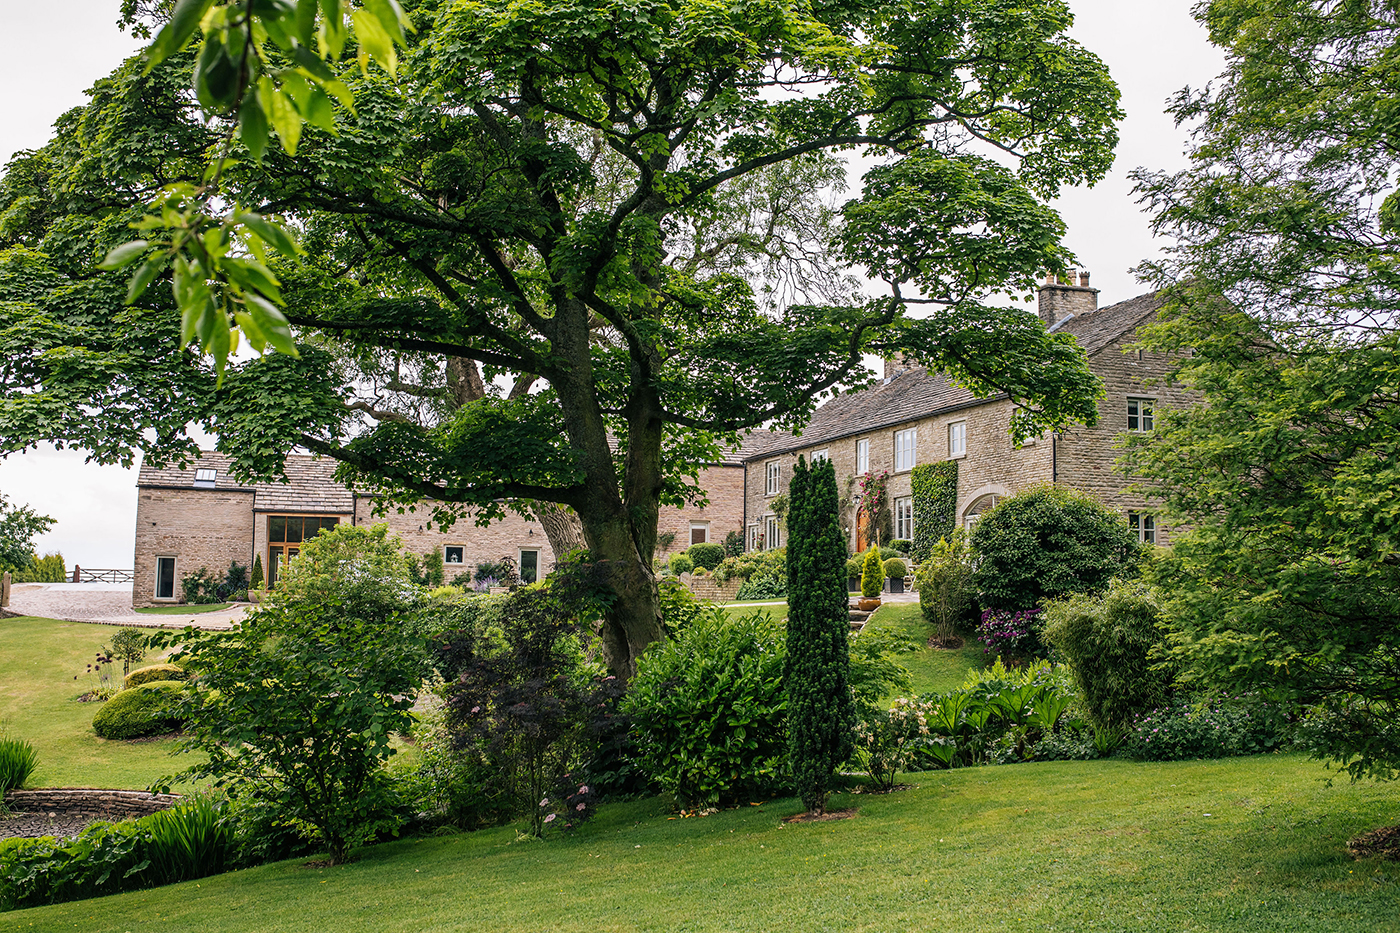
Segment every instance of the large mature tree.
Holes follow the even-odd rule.
[[[862,354],[899,349],[983,392],[1005,391],[1022,404],[1015,430],[1093,419],[1097,383],[1064,335],[1048,335],[1035,317],[1005,306],[1005,296],[1028,292],[1042,269],[1063,270],[1062,221],[1044,202],[1065,184],[1092,182],[1104,175],[1116,140],[1117,92],[1101,62],[1065,35],[1073,18],[1060,0],[944,0],[923,5],[867,0],[829,5],[788,0],[743,0],[722,6],[692,0],[408,3],[412,30],[398,56],[396,79],[355,62],[355,45],[317,45],[355,111],[337,108],[332,125],[317,97],[280,72],[290,100],[314,120],[276,127],[286,147],[224,163],[227,118],[204,121],[187,93],[190,53],[172,56],[148,74],[131,63],[95,89],[93,105],[66,116],[53,143],[9,168],[0,200],[0,238],[12,248],[0,268],[20,294],[3,308],[24,335],[4,347],[17,361],[6,371],[0,438],[59,437],[114,459],[188,451],[186,422],[204,422],[250,475],[277,474],[283,456],[297,445],[342,462],[341,477],[383,493],[392,502],[431,502],[438,520],[497,518],[511,502],[551,503],[573,509],[593,557],[610,563],[614,593],[603,640],[611,665],[629,674],[639,651],[661,635],[651,561],[661,505],[704,496],[693,480],[720,445],[764,423],[798,427],[827,393],[868,379]],[[212,210],[229,207],[128,309],[118,310],[126,282],[92,273],[105,249],[129,237],[121,228],[156,197],[167,233],[192,217],[185,205],[196,194]],[[217,391],[198,356],[179,348],[182,336],[217,352],[231,322],[255,338],[279,298],[299,340],[299,352],[239,362],[235,354]],[[261,246],[282,241],[257,218],[278,215],[298,234],[305,259],[257,263]],[[294,62],[310,79],[309,47],[273,35],[257,47],[266,70]],[[221,60],[206,41],[196,89],[207,106],[226,98]],[[859,195],[838,204],[842,153],[864,153],[873,161]],[[73,405],[120,412],[116,421],[74,423],[56,415]],[[224,285],[191,266],[197,252],[223,256]],[[855,289],[852,271],[879,283],[878,296]]]
[[[1183,91],[1172,106],[1177,118],[1197,124],[1192,167],[1177,174],[1139,173],[1140,190],[1155,209],[1158,231],[1176,236],[1177,248],[1147,271],[1173,287],[1164,320],[1148,338],[1159,349],[1184,350],[1176,376],[1203,393],[1205,404],[1180,412],[1159,413],[1158,430],[1128,452],[1132,471],[1149,476],[1170,510],[1193,525],[1164,566],[1173,654],[1188,676],[1232,688],[1247,684],[1286,690],[1319,710],[1310,733],[1316,753],[1344,764],[1354,776],[1395,777],[1400,770],[1400,441],[1400,250],[1397,123],[1391,115],[1400,111],[1400,12],[1393,3],[1310,0],[1219,0],[1198,5],[1196,14],[1229,57],[1221,82],[1202,92]]]

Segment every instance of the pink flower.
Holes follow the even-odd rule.
[[[539,802],[541,807],[549,805],[549,799],[546,797]]]
[[[472,708],[471,713],[475,714],[480,712],[480,706],[476,706]]]
[[[586,785],[582,785],[579,789],[579,793],[587,793],[590,791]]]
[[[582,803],[577,804],[576,809],[578,811],[583,811],[586,807],[586,803]]]
[[[551,813],[546,816],[543,822],[549,823],[555,820],[556,814]]]

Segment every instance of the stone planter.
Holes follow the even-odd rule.
[[[858,602],[857,607],[860,611],[867,612],[872,611],[880,606],[882,601],[879,597],[871,598],[861,597]]]
[[[266,592],[265,590],[249,590],[248,594],[248,600],[250,603],[255,605],[261,602]]]
[[[905,590],[903,577],[887,577],[886,581],[885,592],[892,594],[902,594]]]

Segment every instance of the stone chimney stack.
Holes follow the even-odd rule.
[[[1057,282],[1053,276],[1048,274],[1038,293],[1040,317],[1047,327],[1052,327],[1071,316],[1082,316],[1096,311],[1098,290],[1089,286],[1089,272],[1081,271],[1078,275],[1079,286]]]
[[[901,352],[895,352],[892,357],[884,359],[883,372],[883,378],[887,381],[904,372],[910,369],[910,365]]]

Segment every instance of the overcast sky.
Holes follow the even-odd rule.
[[[1183,164],[1184,136],[1162,112],[1165,100],[1184,85],[1201,86],[1223,70],[1223,58],[1188,14],[1194,0],[1154,0],[1148,3],[1125,3],[1120,0],[1069,0],[1078,20],[1073,35],[1106,61],[1120,87],[1127,115],[1113,173],[1095,188],[1066,192],[1057,205],[1068,224],[1067,244],[1090,272],[1103,304],[1124,300],[1143,291],[1128,270],[1157,251],[1146,220],[1133,200],[1127,173],[1136,167],[1177,168]],[[7,37],[0,65],[0,155],[6,162],[15,151],[39,147],[49,138],[53,121],[66,110],[83,102],[83,91],[141,45],[115,26],[120,0],[58,0],[29,4],[0,1],[0,35]],[[58,520],[55,528],[39,540],[40,552],[62,551],[68,566],[131,568],[135,514],[135,471],[86,464],[82,453],[43,447],[0,461],[0,492]]]

